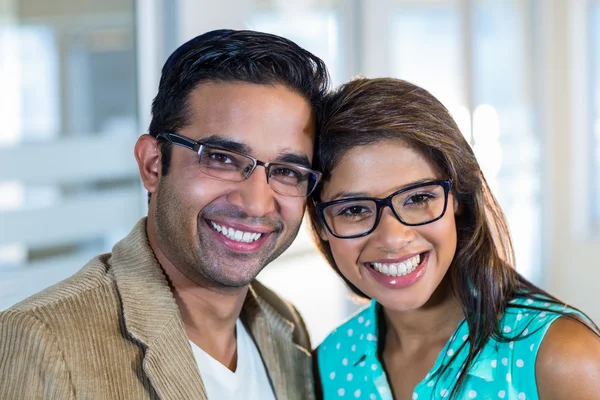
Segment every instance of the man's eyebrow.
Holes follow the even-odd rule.
[[[219,135],[212,135],[200,140],[200,142],[207,145],[250,155],[252,155],[252,148],[247,144],[231,140]],[[300,165],[309,168],[312,166],[307,155],[287,149],[284,150],[280,151],[274,162],[280,162]]]
[[[287,163],[300,165],[308,168],[312,167],[310,161],[306,155],[299,153],[291,151],[284,151],[279,153],[279,154],[275,161]]]
[[[200,140],[201,143],[211,146],[219,147],[220,148],[237,152],[248,154],[251,152],[251,148],[246,144],[231,140],[221,136],[215,135],[211,135]]]

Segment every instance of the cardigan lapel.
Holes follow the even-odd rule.
[[[293,341],[294,324],[283,317],[265,301],[259,297],[251,285],[242,310],[241,318],[251,332],[262,358],[271,380],[276,398],[291,400],[297,399],[309,400],[314,398],[314,391],[311,355],[307,350],[297,345]]]
[[[143,369],[160,399],[196,399],[207,400],[207,394],[195,361],[178,308],[165,275],[149,245],[146,232],[146,218],[142,218],[126,238],[115,245],[109,262],[122,303],[125,328],[131,337],[140,343],[144,350]],[[240,317],[253,336],[271,380],[276,398],[290,400],[314,400],[314,393],[311,356],[307,350],[295,344],[293,340],[294,324],[283,317],[260,296],[251,284]]]
[[[125,328],[132,338],[139,342],[144,350],[142,365],[144,371],[160,399],[207,399],[206,391],[198,370],[180,315],[178,308],[165,275],[148,243],[146,231],[146,218],[143,218],[126,238],[114,246],[110,263],[122,303]]]

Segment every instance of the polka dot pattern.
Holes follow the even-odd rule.
[[[535,376],[535,361],[540,344],[551,323],[560,316],[553,311],[564,307],[552,304],[544,305],[541,300],[520,298],[512,301],[512,305],[499,322],[499,330],[509,339],[505,341],[488,340],[482,351],[466,373],[464,383],[456,395],[460,399],[503,399],[538,400]],[[377,355],[377,303],[372,302],[370,307],[363,310],[329,335],[318,349],[319,371],[325,399],[391,400],[391,394],[384,370]],[[434,366],[414,389],[412,399],[448,399],[461,372],[460,367],[466,358],[470,345],[468,324],[461,323],[440,353]],[[545,308],[545,312],[519,307],[520,305]],[[451,363],[444,371],[444,362]]]

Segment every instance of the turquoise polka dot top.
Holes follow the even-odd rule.
[[[457,398],[462,399],[497,399],[538,400],[535,372],[535,360],[540,345],[549,327],[560,315],[556,311],[579,313],[565,306],[548,303],[542,299],[518,298],[511,302],[499,324],[506,337],[513,337],[514,341],[502,342],[490,338],[471,366]],[[393,400],[387,378],[377,355],[377,319],[379,304],[372,300],[370,306],[360,311],[331,333],[317,349],[319,373],[324,399],[350,399]],[[448,341],[431,370],[414,389],[412,399],[443,399],[449,397],[463,363],[467,357],[470,346],[468,342],[461,348],[469,336],[468,324],[463,320]],[[523,306],[541,307],[549,311],[531,310]],[[449,363],[448,368],[443,371],[443,366]]]

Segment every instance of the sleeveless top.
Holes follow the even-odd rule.
[[[500,329],[510,340],[505,342],[490,338],[471,365],[456,399],[499,399],[538,400],[535,372],[535,362],[539,347],[550,325],[561,316],[557,311],[575,314],[587,320],[582,314],[565,305],[559,305],[547,302],[542,298],[526,298],[520,297],[511,301],[500,321]],[[318,366],[324,399],[348,399],[393,400],[386,374],[378,357],[377,347],[378,327],[377,318],[380,305],[372,299],[370,306],[360,311],[331,333],[317,349]],[[412,399],[440,399],[449,398],[470,348],[468,323],[463,319],[440,353],[433,367],[425,377],[414,389]],[[539,307],[547,311],[534,310],[527,307]]]

